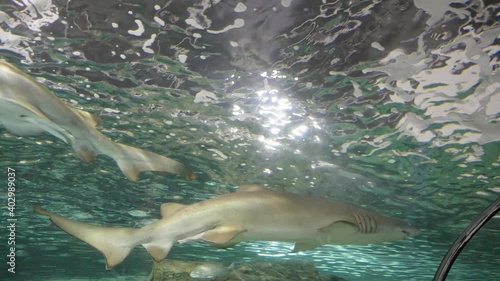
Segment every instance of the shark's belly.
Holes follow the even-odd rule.
[[[311,239],[315,239],[318,233],[317,230],[309,227],[296,226],[292,225],[248,225],[246,231],[240,234],[237,238],[241,241],[278,241],[289,242],[306,241]]]
[[[30,136],[40,134],[45,130],[38,125],[28,121],[27,122],[28,118],[36,118],[36,115],[31,111],[17,104],[7,100],[1,100],[0,105],[0,121],[7,130],[13,134],[20,136]]]

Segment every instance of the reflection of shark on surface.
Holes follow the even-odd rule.
[[[122,144],[115,143],[99,132],[94,128],[99,122],[99,118],[85,111],[72,108],[64,103],[45,87],[4,60],[0,59],[0,122],[10,132],[19,136],[29,136],[47,132],[71,145],[84,162],[91,162],[97,154],[104,154],[114,159],[124,174],[132,181],[136,182],[141,171],[159,171],[180,174],[189,179],[195,179],[195,175],[191,170],[175,160],[150,152]]]
[[[241,186],[236,192],[199,202],[191,205],[185,205],[177,203],[164,203],[161,207],[162,220],[140,228],[116,227],[103,227],[75,221],[49,212],[37,205],[34,211],[38,214],[49,216],[52,222],[69,234],[91,245],[103,253],[106,259],[106,268],[109,269],[122,262],[136,245],[143,245],[155,261],[161,261],[166,257],[175,242],[184,242],[192,240],[203,240],[222,248],[230,247],[242,241],[272,241],[295,242],[294,252],[316,248],[325,244],[367,244],[397,240],[418,234],[418,229],[402,221],[380,215],[358,207],[338,202],[290,193],[272,191],[256,185]]]

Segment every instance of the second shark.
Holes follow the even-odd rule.
[[[97,154],[103,154],[113,158],[123,172],[131,181],[136,182],[141,171],[160,171],[182,175],[189,180],[197,178],[193,171],[177,161],[151,152],[114,142],[96,130],[95,126],[99,123],[99,118],[85,111],[69,107],[44,86],[9,63],[4,60],[0,59],[0,122],[10,132],[19,136],[30,136],[47,132],[71,145],[84,162],[91,162]]]

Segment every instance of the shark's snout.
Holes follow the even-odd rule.
[[[401,228],[401,230],[405,235],[409,237],[411,236],[415,236],[419,234],[420,234],[421,230],[418,228],[411,225],[409,225]]]

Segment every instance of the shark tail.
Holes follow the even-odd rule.
[[[134,228],[116,227],[103,227],[75,221],[52,213],[44,209],[39,205],[35,205],[34,212],[38,214],[48,216],[54,224],[69,234],[83,241],[97,249],[106,257],[106,269],[110,269],[123,261],[128,255],[133,247],[137,244],[135,240],[136,234],[139,230]]]
[[[107,155],[114,159],[122,171],[132,182],[136,182],[140,173],[143,171],[152,171],[165,172],[182,175],[185,179],[190,180],[196,179],[195,173],[190,169],[181,163],[169,158],[159,155],[155,153],[122,144],[114,143],[118,151],[119,152]]]

